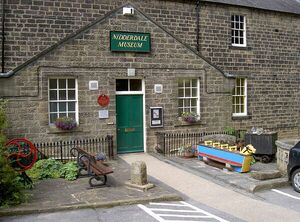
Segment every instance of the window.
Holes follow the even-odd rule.
[[[78,111],[77,88],[77,83],[76,79],[68,78],[64,79],[49,79],[49,122],[50,124],[54,123],[56,119],[62,117],[66,116],[71,117],[76,120],[77,124],[78,122]]]
[[[183,112],[191,112],[195,113],[200,114],[199,99],[199,80],[197,79],[179,79],[178,82],[178,113],[179,117]]]
[[[246,45],[246,20],[245,16],[237,15],[232,15],[231,18],[231,42],[233,46],[240,46],[245,47]]]
[[[247,114],[247,80],[243,78],[237,78],[235,87],[233,91],[232,99],[233,115],[234,116],[246,116]]]
[[[117,79],[116,82],[116,91],[142,91],[142,80],[140,79]]]

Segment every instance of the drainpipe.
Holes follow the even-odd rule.
[[[200,0],[196,0],[196,49],[199,53],[200,51]]]
[[[5,4],[5,0],[2,0],[2,63],[1,65],[2,69],[2,73],[4,73],[4,61],[5,63],[4,57],[4,53],[5,37],[5,8],[4,10]]]

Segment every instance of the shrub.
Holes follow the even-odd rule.
[[[68,180],[75,180],[77,177],[78,168],[75,162],[69,162],[65,164],[64,164],[59,161],[52,159],[44,159],[36,162],[36,163],[31,169],[27,171],[28,176],[32,178],[37,180],[48,179],[52,178],[53,179],[62,177]]]
[[[68,162],[63,165],[63,166],[60,170],[60,176],[66,179],[67,180],[74,180],[76,179],[78,174],[78,170],[77,163],[75,162]]]
[[[4,206],[15,205],[20,203],[26,200],[26,196],[23,191],[24,187],[20,181],[19,173],[15,172],[9,163],[6,157],[6,151],[4,146],[6,139],[4,133],[3,135],[3,131],[7,126],[7,121],[5,113],[6,101],[0,99],[0,195],[0,206]]]

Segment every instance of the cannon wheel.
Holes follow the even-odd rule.
[[[89,180],[89,185],[92,187],[102,186],[106,184],[107,180],[107,176],[106,175],[103,175],[99,176],[92,176]]]
[[[268,155],[262,155],[261,160],[262,163],[268,163],[272,161],[272,157]]]

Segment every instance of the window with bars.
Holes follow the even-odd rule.
[[[199,95],[199,79],[179,79],[178,82],[178,114],[180,117],[183,112],[191,112],[195,113],[199,115],[200,113],[199,100],[200,102]]]
[[[246,116],[247,114],[247,80],[243,78],[237,78],[235,87],[233,91],[232,100],[233,116]]]
[[[78,123],[78,107],[77,84],[77,80],[72,78],[60,78],[58,79],[49,79],[49,83],[48,87],[49,91],[49,95],[48,99],[49,103],[49,124],[53,124],[57,118],[66,117],[64,116],[71,117]]]
[[[231,18],[231,42],[233,46],[246,46],[246,18],[245,16],[237,15],[232,15]]]

